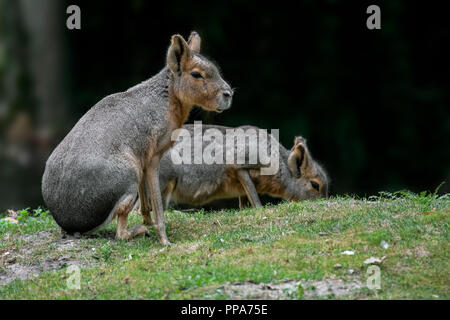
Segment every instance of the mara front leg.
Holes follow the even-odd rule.
[[[149,184],[150,191],[151,207],[154,214],[154,224],[158,238],[163,245],[171,245],[167,237],[164,216],[164,210],[162,202],[160,186],[159,181],[159,171],[160,155],[153,157],[148,168],[146,173]]]
[[[153,225],[151,215],[150,213],[151,209],[151,205],[150,205],[148,193],[149,189],[148,182],[147,182],[145,177],[144,177],[139,185],[139,209],[141,214],[143,218],[143,222],[144,224],[149,226]]]
[[[148,182],[145,182],[145,187],[146,188],[142,187],[143,190],[139,192],[139,199],[133,209],[133,211],[140,213],[142,216],[144,225],[153,226],[151,214],[152,209],[151,204],[151,200],[149,196],[149,189]],[[164,210],[167,210],[169,206],[171,195],[173,191],[175,183],[171,181],[166,187],[160,184],[160,191],[161,191]],[[145,202],[141,203],[141,199],[147,199]],[[141,209],[145,207],[146,209]],[[138,188],[141,190],[141,187]]]

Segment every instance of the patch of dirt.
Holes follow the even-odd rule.
[[[37,233],[21,236],[16,239],[24,244],[18,249],[13,249],[0,252],[0,285],[5,285],[17,279],[24,280],[38,275],[43,272],[57,270],[70,265],[83,266],[94,263],[87,260],[94,254],[88,250],[83,250],[83,248],[79,248],[78,244],[84,240],[69,236],[64,238],[56,232],[42,231]],[[79,252],[82,250],[83,259],[81,261]]]
[[[416,256],[420,258],[426,257],[430,256],[430,252],[428,250],[421,246],[417,247],[416,247],[414,251]]]
[[[362,283],[357,280],[346,282],[340,279],[323,279],[325,280],[314,281],[310,280],[304,281],[287,280],[280,283],[260,283],[258,284],[250,282],[238,282],[223,286],[220,290],[223,293],[227,294],[232,299],[269,299],[267,300],[281,299],[298,298],[299,286],[302,286],[303,292],[302,298],[311,299],[330,296],[337,297],[347,295],[352,293],[364,287]]]
[[[188,253],[188,254],[196,251],[200,246],[200,244],[198,243],[187,243],[183,244],[179,244],[177,249],[184,253]]]

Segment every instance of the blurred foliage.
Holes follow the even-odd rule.
[[[66,1],[63,7],[78,3],[82,14],[82,30],[63,31],[67,65],[66,79],[71,119],[68,129],[93,105],[106,95],[126,89],[152,76],[164,66],[166,51],[171,34],[180,33],[186,37],[192,29],[198,31],[202,37],[202,52],[220,65],[224,76],[236,89],[233,107],[221,115],[194,110],[189,121],[201,119],[206,122],[232,126],[251,124],[270,129],[280,128],[280,141],[289,149],[296,134],[306,136],[313,156],[327,168],[332,180],[332,194],[355,193],[361,195],[373,194],[381,190],[392,191],[405,188],[415,191],[432,190],[450,176],[450,125],[449,106],[450,82],[448,77],[450,28],[445,12],[437,2],[415,3],[405,0],[377,1],[382,13],[382,30],[366,29],[366,8],[374,1],[298,1],[295,7],[286,6],[277,8],[254,1],[190,2],[176,0],[157,4],[142,0],[113,2],[99,1]],[[441,188],[441,192],[449,192],[448,182]]]

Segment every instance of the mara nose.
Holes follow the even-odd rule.
[[[232,91],[228,90],[227,90],[223,92],[223,96],[226,98],[231,98],[233,94]]]

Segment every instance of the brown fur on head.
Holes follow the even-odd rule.
[[[173,76],[173,90],[175,95],[183,105],[190,107],[194,106],[199,106],[207,110],[221,112],[229,108],[231,104],[233,92],[229,84],[223,80],[217,67],[211,62],[200,54],[201,38],[196,32],[192,32],[187,43],[181,35],[176,35],[172,36],[171,43],[167,55],[167,64]]]
[[[311,156],[307,147],[306,141],[307,140],[300,136],[295,138],[294,145],[291,150],[288,160],[288,166],[296,182],[305,186],[308,194],[312,197],[328,197],[328,179],[327,175],[321,166],[314,161]]]

